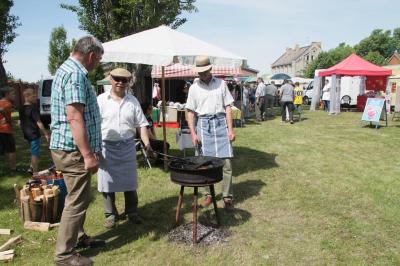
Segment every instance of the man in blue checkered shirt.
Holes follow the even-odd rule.
[[[102,44],[92,36],[87,36],[78,40],[70,56],[58,69],[53,80],[51,100],[51,113],[52,119],[51,128],[52,132],[50,146],[53,160],[58,170],[62,171],[68,193],[66,197],[57,238],[55,258],[56,265],[92,265],[92,261],[88,258],[81,256],[74,251],[75,247],[91,247],[103,245],[105,241],[91,238],[85,234],[83,227],[86,213],[90,200],[90,188],[91,174],[96,173],[98,169],[99,163],[96,153],[101,150],[101,123],[99,109],[96,98],[96,94],[87,77],[88,72],[94,69],[101,59],[103,52]]]

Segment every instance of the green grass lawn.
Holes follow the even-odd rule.
[[[96,176],[93,177],[93,200],[87,213],[86,226],[87,233],[105,239],[108,245],[103,249],[82,251],[84,255],[91,256],[97,265],[328,265],[400,265],[400,165],[397,158],[400,148],[400,122],[390,122],[388,127],[377,130],[360,125],[361,113],[347,112],[334,117],[320,111],[314,112],[306,111],[302,122],[293,125],[280,123],[279,117],[259,124],[252,122],[242,128],[236,128],[237,139],[234,143],[236,156],[233,162],[235,204],[236,210],[230,214],[225,213],[219,203],[223,227],[233,232],[228,243],[212,247],[179,245],[168,242],[167,235],[174,224],[174,216],[179,187],[169,181],[169,174],[158,168],[148,169],[141,167],[139,171],[139,196],[140,214],[145,220],[144,225],[136,226],[123,221],[116,229],[106,230],[103,226],[102,198],[96,190]],[[16,234],[22,234],[25,241],[15,249],[14,265],[51,265],[55,244],[56,230],[45,233],[24,231],[18,218],[18,212],[13,203],[13,183],[23,184],[28,176],[10,176],[1,156],[0,167],[0,228],[13,228]],[[29,153],[19,131],[17,131],[19,167],[28,167]],[[184,222],[191,222],[191,189],[187,189],[183,206]],[[174,155],[180,155],[175,142],[174,129],[169,129],[167,135]],[[49,166],[49,152],[43,147],[41,167]],[[199,211],[200,220],[206,221],[214,213],[210,209]],[[118,194],[119,209],[122,209],[123,196]],[[9,238],[0,235],[0,245]]]

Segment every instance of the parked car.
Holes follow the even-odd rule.
[[[51,120],[51,90],[53,79],[51,78],[45,78],[47,79],[42,79],[39,84],[38,99],[39,108],[40,112],[40,116],[41,120],[46,127],[50,126]]]
[[[313,81],[311,81],[305,89],[304,91],[303,100],[303,104],[306,105],[310,105],[312,100],[313,90]]]

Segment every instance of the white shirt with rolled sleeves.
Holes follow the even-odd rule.
[[[233,104],[234,100],[226,84],[223,80],[213,77],[209,84],[204,83],[198,78],[195,79],[189,90],[188,97],[186,105],[186,109],[193,111],[199,116],[204,115],[210,114],[225,113],[225,108]]]
[[[120,103],[114,100],[111,96],[110,92],[106,92],[100,95],[99,95],[97,99],[101,115],[101,122],[102,140],[111,141],[119,141],[129,139],[135,137],[136,133],[136,128],[140,127],[144,127],[148,125],[148,122],[141,108],[139,101],[133,95],[127,94]]]
[[[257,87],[255,94],[256,97],[264,97],[266,93],[266,85],[264,83],[260,82]]]

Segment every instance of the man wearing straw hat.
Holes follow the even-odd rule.
[[[232,172],[231,161],[233,157],[233,151],[231,143],[235,138],[233,127],[231,106],[233,105],[234,100],[226,84],[223,80],[213,77],[211,73],[212,66],[210,62],[210,58],[205,56],[197,56],[195,62],[194,71],[199,74],[199,78],[195,79],[189,90],[188,99],[186,105],[188,112],[188,122],[191,134],[193,144],[198,147],[203,155],[217,157],[225,159],[225,164],[223,170],[222,194],[225,210],[233,210]],[[202,206],[207,207],[212,203],[212,199],[209,192],[208,192]]]
[[[100,156],[100,164],[98,174],[98,191],[102,193],[104,206],[105,218],[106,216],[104,227],[109,228],[114,227],[119,217],[115,202],[115,192],[124,192],[125,202],[125,214],[130,222],[137,224],[141,223],[137,211],[138,202],[137,187],[136,148],[135,142],[136,128],[140,128],[140,135],[142,140],[149,155],[152,155],[152,151],[149,141],[147,130],[148,122],[136,97],[127,93],[129,82],[131,78],[131,73],[125,69],[121,68],[116,68],[110,72],[111,90],[98,96],[98,101],[101,117],[102,141],[102,152]]]

